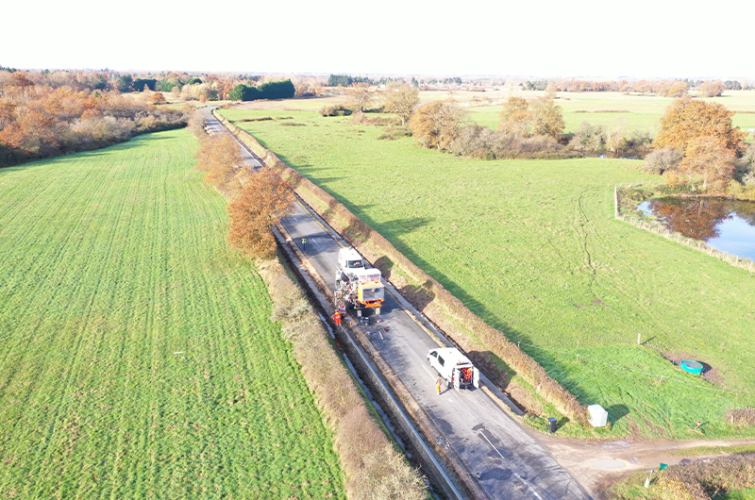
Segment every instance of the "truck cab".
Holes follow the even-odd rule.
[[[363,259],[355,249],[350,247],[351,248],[343,248],[339,251],[338,258],[338,264],[339,270],[344,271],[350,269],[361,269],[365,268]]]
[[[462,388],[479,388],[479,370],[473,366],[469,359],[465,356],[457,349],[452,347],[431,349],[428,353],[427,360],[429,365],[432,366],[445,381],[447,386],[458,390]]]

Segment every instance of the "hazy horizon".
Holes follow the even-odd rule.
[[[749,36],[749,20],[755,12],[755,3],[733,2],[726,9],[696,10],[644,0],[625,6],[591,0],[568,4],[551,0],[532,5],[477,1],[460,6],[447,0],[432,4],[388,0],[379,4],[356,5],[340,0],[323,8],[310,2],[252,4],[235,0],[223,4],[223,10],[201,10],[137,0],[116,8],[90,0],[75,0],[65,3],[32,4],[17,2],[4,7],[8,22],[0,34],[0,65],[22,69],[110,69],[116,71],[180,71],[315,75],[341,74],[360,75],[452,76],[595,79],[727,79],[755,77],[755,69],[745,61],[754,44]]]

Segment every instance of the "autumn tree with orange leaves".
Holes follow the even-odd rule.
[[[442,150],[448,150],[455,139],[460,135],[463,123],[466,118],[466,112],[453,100],[446,101],[433,101],[419,108],[412,117],[410,123],[410,128],[416,141],[424,148]]]
[[[686,97],[676,100],[670,104],[661,118],[661,127],[654,144],[657,150],[668,146],[685,150],[689,142],[697,137],[710,136],[722,141],[728,149],[738,153],[744,149],[747,132],[742,131],[737,127],[733,127],[731,117],[735,114],[719,103],[711,103]]]
[[[733,178],[734,168],[733,162],[745,147],[746,132],[742,131],[737,127],[733,127],[731,118],[734,113],[718,103],[711,103],[686,97],[674,101],[666,110],[661,119],[661,128],[654,144],[656,149],[673,148],[683,152],[684,158],[679,167],[679,174],[685,176],[687,180],[702,179],[704,188],[712,192],[721,193],[725,192],[729,182]],[[676,174],[666,179],[676,182]]]
[[[498,130],[505,134],[519,138],[537,136],[548,136],[556,138],[562,133],[565,127],[561,109],[552,99],[545,98],[535,100],[531,102],[519,97],[511,97],[504,106],[499,116]]]
[[[260,257],[270,257],[274,255],[276,247],[272,229],[283,217],[289,213],[293,205],[294,199],[290,185],[273,171],[266,168],[244,175],[239,195],[228,206],[228,212],[230,221],[229,242],[251,256]]]
[[[716,97],[721,96],[726,87],[724,83],[719,80],[712,81],[708,81],[704,82],[700,85],[700,90],[705,96],[710,97]]]
[[[209,184],[217,186],[223,186],[229,183],[235,176],[237,167],[242,165],[243,161],[238,143],[230,134],[217,134],[204,137],[200,143],[200,147],[195,156],[198,161],[197,168],[205,173],[204,181]]]
[[[693,138],[688,144],[685,153],[685,158],[679,166],[680,173],[689,177],[697,177],[703,179],[703,188],[712,193],[724,193],[733,176],[735,168],[734,162],[736,155],[734,151],[726,147],[724,142],[714,137],[708,136]]]

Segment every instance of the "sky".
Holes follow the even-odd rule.
[[[292,0],[227,0],[220,2],[196,2],[131,0],[123,2],[40,0],[36,2],[8,2],[1,8],[0,65],[24,69],[90,69],[297,74],[477,76],[510,76],[556,78],[746,78],[755,79],[753,23],[755,16],[755,1],[697,2],[635,0],[628,2],[586,0],[446,1],[387,0],[374,2],[335,0],[328,2]]]

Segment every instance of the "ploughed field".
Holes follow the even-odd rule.
[[[505,332],[585,404],[602,404],[608,411],[613,435],[629,434],[678,438],[753,434],[749,430],[730,425],[725,415],[729,408],[755,405],[755,348],[751,339],[755,326],[755,280],[745,271],[613,219],[613,185],[634,181],[657,182],[661,179],[640,173],[641,161],[598,159],[499,161],[468,160],[415,147],[412,138],[377,140],[384,130],[370,125],[351,125],[348,118],[323,118],[311,111],[289,110],[225,110],[221,113],[249,132],[291,165],[337,198],[493,326]],[[711,366],[705,378],[682,371],[667,359],[697,359]],[[285,120],[239,121],[263,117],[292,117]]]
[[[225,201],[194,172],[196,141],[186,130],[145,135],[111,148],[0,170],[0,483],[2,498],[162,498],[167,499],[344,498],[343,476],[327,430],[278,325],[270,322],[271,302],[264,284],[250,263],[227,250]]]

